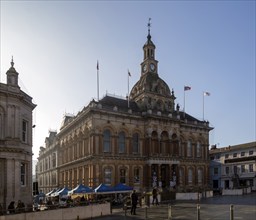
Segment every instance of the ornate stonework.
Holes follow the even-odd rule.
[[[179,106],[175,108],[175,92],[170,90],[168,85],[158,75],[158,63],[155,59],[155,48],[149,32],[146,43],[143,47],[144,59],[141,65],[141,77],[132,89],[129,100],[115,97],[108,95],[98,101],[93,101],[75,116],[65,116],[60,132],[56,136],[57,140],[58,164],[58,186],[73,188],[81,183],[93,187],[103,183],[113,186],[121,182],[131,186],[140,191],[150,190],[154,186],[164,189],[197,191],[208,186],[209,174],[208,175],[209,165],[208,152],[210,127],[208,122],[198,120],[192,116],[179,110]],[[43,190],[48,186],[39,185]],[[39,157],[39,161],[43,161],[45,157]]]
[[[0,83],[0,203],[4,209],[8,206],[11,201],[15,201],[22,200],[27,205],[32,203],[32,128],[32,112],[36,105],[32,103],[32,98],[21,90],[18,84],[18,74],[15,69],[13,60],[12,59],[10,69],[6,72],[7,78],[7,84]]]

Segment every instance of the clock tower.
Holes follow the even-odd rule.
[[[176,98],[173,89],[171,92],[169,87],[166,82],[159,77],[158,70],[158,62],[155,58],[155,50],[156,48],[154,44],[151,39],[150,28],[151,26],[149,18],[148,29],[148,33],[147,40],[143,47],[143,51],[144,57],[143,61],[141,64],[141,75],[139,81],[135,84],[130,93],[130,100],[135,102],[143,112],[148,110],[158,112],[158,113],[163,112],[167,114],[174,112],[174,107],[175,103],[174,102]]]
[[[143,75],[147,73],[153,73],[157,74],[157,65],[158,61],[156,60],[155,59],[155,48],[156,48],[154,44],[151,39],[150,30],[151,25],[150,20],[152,19],[149,19],[148,26],[148,33],[147,40],[144,46],[143,45],[144,57],[143,61],[141,64],[141,75]]]

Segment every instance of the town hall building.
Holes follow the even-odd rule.
[[[79,184],[83,184],[93,188],[102,183],[112,186],[121,183],[131,186],[140,192],[151,191],[154,186],[160,189],[172,189],[176,191],[196,191],[206,189],[209,184],[209,133],[213,128],[209,126],[209,122],[199,120],[185,112],[181,111],[179,105],[175,104],[175,93],[160,76],[158,69],[158,62],[156,58],[156,47],[153,43],[149,27],[146,41],[143,47],[143,59],[141,63],[141,73],[140,77],[131,90],[130,95],[124,99],[108,95],[99,100],[93,100],[76,115],[65,115],[60,130],[55,136],[54,146],[50,145],[52,153],[54,148],[54,159],[57,155],[56,170],[57,179],[52,177],[51,158],[53,154],[45,148],[40,150],[38,165],[41,169],[38,174],[39,188],[46,192],[57,186],[62,187],[74,188]],[[51,179],[57,180],[52,185]],[[51,172],[47,172],[47,167]]]

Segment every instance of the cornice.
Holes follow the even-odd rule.
[[[32,156],[32,151],[30,152],[20,148],[16,148],[2,147],[0,145],[0,152],[5,152],[10,153],[8,152],[13,153],[18,153],[27,154]]]

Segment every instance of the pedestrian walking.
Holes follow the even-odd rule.
[[[158,200],[157,194],[158,196],[157,188],[154,188],[152,192],[153,196],[152,206],[153,204],[154,206],[154,202],[156,205],[159,205]]]
[[[135,190],[134,190],[131,196],[132,207],[131,208],[131,213],[132,215],[136,215],[136,210],[138,201],[138,197]]]

